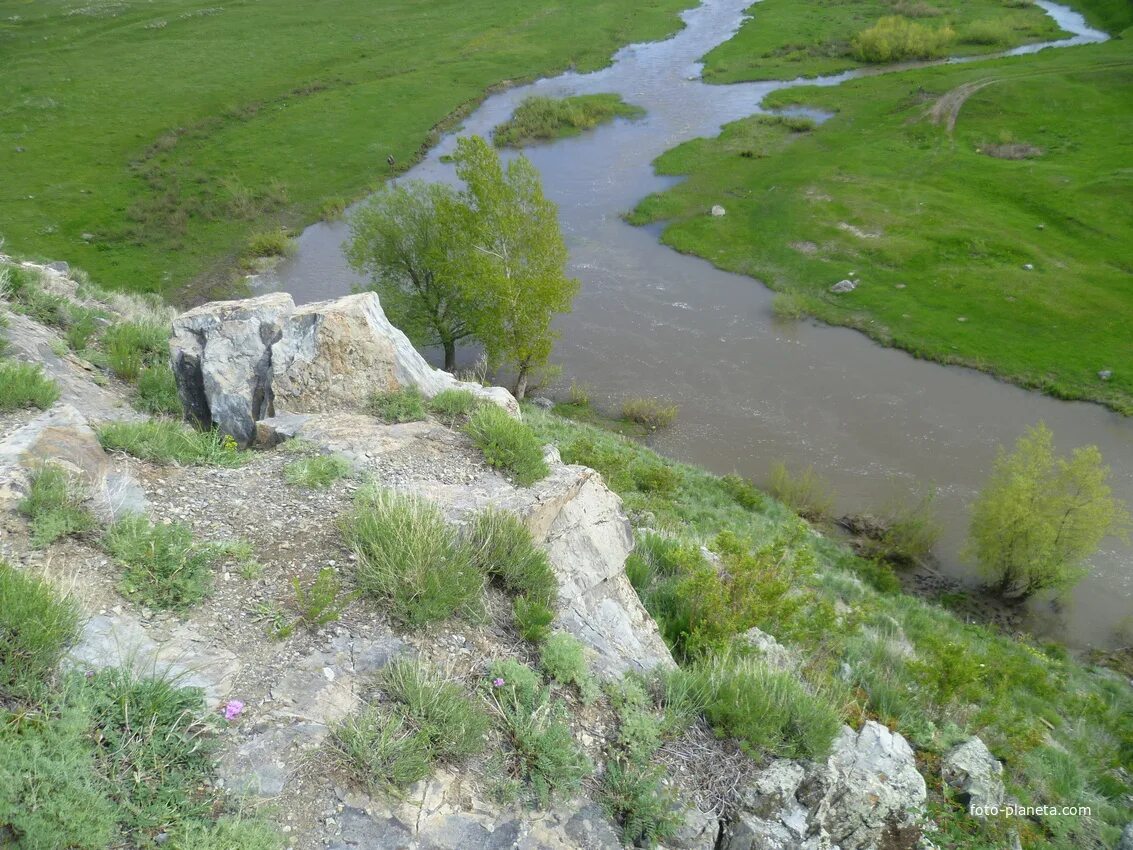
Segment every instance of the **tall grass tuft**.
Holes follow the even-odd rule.
[[[520,597],[554,608],[558,595],[558,581],[546,553],[535,545],[527,528],[519,518],[512,513],[490,509],[479,514],[470,526],[467,537],[475,565],[492,580],[498,582],[509,595]]]
[[[190,527],[177,523],[156,525],[141,515],[132,515],[117,521],[108,528],[104,541],[108,552],[123,564],[124,569],[121,585],[122,592],[150,608],[183,610],[204,599],[210,591],[212,582],[211,563],[221,554],[215,547],[194,542]]]
[[[416,386],[407,386],[389,392],[373,394],[368,401],[366,411],[388,423],[393,424],[424,420],[426,417],[425,400]]]
[[[0,411],[10,411],[22,408],[34,407],[44,410],[48,409],[59,397],[59,390],[54,380],[44,374],[40,365],[6,360],[0,362]]]
[[[165,464],[235,467],[245,463],[248,454],[240,451],[233,440],[214,431],[197,431],[172,420],[158,419],[139,422],[111,422],[100,427],[97,432],[101,444],[107,451],[122,451],[144,460]]]
[[[30,519],[32,545],[37,548],[44,548],[62,537],[87,532],[95,527],[96,521],[85,505],[85,497],[78,484],[66,471],[57,465],[47,464],[34,471],[31,477],[28,494],[19,504],[19,511]]]
[[[344,522],[344,533],[358,556],[357,584],[362,593],[383,601],[394,619],[407,625],[418,626],[458,614],[475,612],[479,604],[485,579],[474,563],[471,550],[461,542],[438,508],[419,498],[376,488],[366,488],[358,493],[353,512]]]
[[[622,406],[622,414],[623,418],[652,430],[667,427],[674,422],[679,411],[678,406],[666,400],[650,397],[635,397],[626,400]]]
[[[797,475],[792,474],[784,462],[777,462],[771,470],[768,490],[774,496],[801,516],[814,520],[826,518],[833,509],[833,499],[829,484],[816,473],[813,467],[809,466]]]
[[[77,607],[71,602],[58,599],[49,586],[39,579],[21,573],[5,562],[0,560],[0,702],[13,698],[35,697],[54,674],[65,650],[77,639],[80,619]]]
[[[471,418],[466,426],[466,431],[483,452],[489,466],[510,472],[521,486],[528,486],[549,475],[549,468],[543,456],[542,444],[533,432],[522,422],[512,418],[507,412],[494,405],[488,405],[479,409]]]

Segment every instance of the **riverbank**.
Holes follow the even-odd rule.
[[[66,4],[0,3],[0,51],[10,58],[0,75],[12,93],[0,112],[0,173],[7,175],[0,212],[7,249],[82,265],[109,287],[181,297],[182,292],[231,291],[234,266],[250,235],[282,225],[297,228],[319,219],[325,205],[359,197],[414,162],[426,140],[445,119],[501,83],[534,78],[572,68],[589,71],[606,65],[619,45],[664,37],[681,27],[677,14],[693,0],[653,0],[628,7],[619,0],[588,0],[580,6],[535,10],[522,3],[449,2],[382,8],[357,0],[336,4],[333,14],[312,17],[309,3],[287,0],[271,4],[216,7],[163,0],[140,7],[104,4],[72,9]]]
[[[629,220],[637,224],[664,222],[662,241],[678,250],[704,257],[719,267],[756,277],[783,295],[775,302],[781,313],[854,327],[880,342],[941,363],[966,365],[1059,398],[1094,400],[1128,415],[1133,409],[1133,347],[1125,319],[1133,313],[1133,293],[1126,284],[1133,259],[1127,216],[1126,165],[1133,155],[1133,50],[1126,39],[988,62],[918,69],[848,81],[834,88],[782,88],[764,100],[764,108],[813,110],[833,116],[820,124],[758,116],[728,125],[718,137],[687,142],[655,160],[659,173],[687,178],[638,204]],[[706,215],[713,204],[725,204],[726,218]]]

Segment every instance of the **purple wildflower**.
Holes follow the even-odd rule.
[[[246,707],[243,701],[233,699],[226,703],[224,707],[224,716],[227,721],[232,721],[238,718]]]
[[[492,683],[494,688],[502,688],[505,684],[505,680],[502,678],[495,678]]]

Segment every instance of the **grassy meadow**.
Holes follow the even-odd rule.
[[[317,220],[329,199],[355,198],[412,162],[443,122],[454,119],[492,87],[573,67],[583,70],[601,67],[622,43],[663,37],[679,28],[677,13],[693,0],[588,0],[534,5],[517,0],[456,2],[339,0],[315,5],[299,0],[224,3],[178,0],[106,2],[0,0],[0,175],[0,230],[10,252],[78,263],[108,287],[160,292],[181,299],[231,288],[231,271],[252,235],[282,224],[293,228]]]
[[[764,106],[780,109],[800,105],[833,113],[821,126],[801,117],[756,116],[728,125],[717,138],[692,140],[659,157],[658,171],[688,178],[673,188],[645,199],[630,216],[633,223],[668,222],[662,240],[679,250],[705,257],[720,267],[758,277],[780,293],[775,307],[782,316],[806,314],[862,330],[879,341],[940,362],[966,364],[1059,397],[1097,400],[1125,413],[1133,412],[1133,337],[1128,330],[1133,307],[1133,247],[1128,223],[1133,193],[1133,55],[1128,39],[1004,60],[930,68],[859,79],[834,88],[805,87],[775,92]],[[852,293],[832,295],[830,285],[852,276],[859,284]],[[706,215],[713,203],[727,207],[725,218]]]
[[[933,55],[977,55],[1059,37],[1060,30],[1042,10],[1029,2],[1005,2],[1001,0],[831,0],[802,4],[786,0],[762,0],[749,9],[750,18],[733,38],[715,48],[705,56],[704,78],[712,83],[728,83],[746,80],[778,80],[831,74],[871,64],[856,53],[854,41],[856,36],[887,16],[900,16],[931,32],[952,31]],[[931,58],[931,55],[911,55],[897,58]]]

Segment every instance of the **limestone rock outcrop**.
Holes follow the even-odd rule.
[[[966,805],[980,807],[997,806],[1003,803],[1005,792],[1003,780],[1003,765],[991,753],[980,737],[974,737],[948,750],[941,760],[941,772],[944,783],[957,794],[960,801]]]
[[[844,726],[827,761],[810,765],[778,759],[755,776],[745,800],[744,809],[726,831],[721,850],[913,850],[920,840],[926,785],[916,766],[913,750],[904,738],[873,721],[867,721],[859,732]]]
[[[376,293],[366,292],[297,307],[287,293],[275,293],[240,301],[211,302],[176,317],[169,348],[181,400],[187,416],[204,427],[216,427],[245,447],[255,439],[256,422],[278,413],[360,412],[372,394],[414,385],[428,398],[446,389],[464,388],[518,416],[518,405],[506,389],[461,382],[448,373],[430,367],[401,331],[389,324]]]

